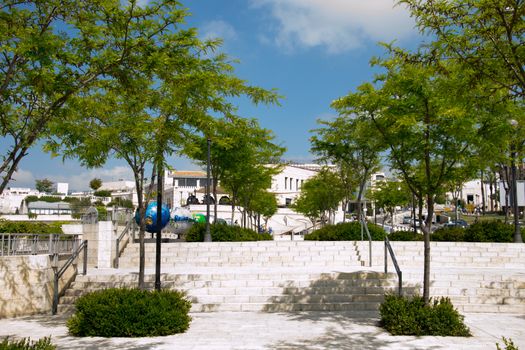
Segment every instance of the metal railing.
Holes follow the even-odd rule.
[[[52,314],[56,315],[58,307],[59,296],[64,290],[68,288],[72,281],[72,279],[66,282],[66,283],[60,291],[59,288],[59,283],[60,279],[70,266],[73,265],[75,269],[75,276],[76,274],[76,261],[81,252],[83,252],[83,267],[82,274],[86,276],[87,270],[87,255],[88,241],[84,240],[72,253],[66,262],[58,269],[58,253],[53,254],[53,262],[52,264],[54,272],[53,299],[52,310]]]
[[[388,273],[388,256],[387,251],[389,253],[398,276],[398,292],[399,296],[402,296],[402,272],[399,266],[393,250],[389,240],[387,236],[385,236],[385,241],[384,239],[385,245],[384,258],[385,270],[385,274]]]
[[[114,268],[119,268],[119,260],[120,256],[127,245],[130,241],[130,240],[134,239],[134,219],[129,219],[124,229],[121,233],[116,240],[116,244],[115,249],[116,247],[114,263]]]
[[[26,255],[47,254],[70,254],[78,244],[79,240],[78,235],[54,234],[36,234],[14,233],[2,233],[0,236],[0,256]]]
[[[365,240],[364,239],[363,231],[365,231],[367,235],[369,243],[369,265],[371,268],[372,264],[372,239],[367,225],[366,218],[363,213],[361,216],[360,223],[361,221],[361,241]]]

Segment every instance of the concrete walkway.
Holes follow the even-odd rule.
[[[34,339],[50,336],[59,349],[229,349],[307,349],[441,349],[496,349],[496,342],[505,350],[501,337],[511,338],[516,346],[525,349],[525,316],[504,314],[465,314],[465,320],[474,335],[470,338],[436,337],[391,336],[377,325],[378,319],[373,315],[351,315],[347,313],[247,313],[223,313],[193,313],[193,320],[188,331],[183,334],[163,337],[141,338],[80,338],[69,336],[65,324],[67,316],[35,316],[0,320],[0,337],[30,337]]]

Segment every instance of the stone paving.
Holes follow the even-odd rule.
[[[183,334],[162,337],[140,338],[108,338],[90,337],[82,338],[69,336],[65,324],[67,316],[48,316],[44,315],[0,320],[0,337],[30,337],[34,339],[50,336],[59,349],[236,349],[303,349],[307,350],[322,349],[463,349],[475,350],[496,349],[496,342],[502,345],[501,336],[511,338],[518,347],[525,349],[525,316],[504,314],[465,314],[465,320],[474,335],[469,338],[441,337],[427,336],[422,337],[404,336],[392,336],[377,326],[378,318],[371,314],[353,315],[346,313],[326,313],[320,312],[304,313],[236,313],[218,312],[192,314],[193,320],[188,331]]]

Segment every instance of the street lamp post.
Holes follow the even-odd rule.
[[[520,227],[519,218],[519,211],[517,193],[517,185],[516,162],[516,157],[517,153],[516,146],[514,141],[512,141],[511,146],[511,180],[512,184],[511,189],[512,203],[514,215],[514,243],[523,243]],[[513,128],[516,129],[519,123],[515,120],[511,120],[510,123]]]
[[[511,173],[512,183],[511,190],[512,202],[514,218],[514,242],[517,243],[523,243],[523,242],[520,230],[519,215],[519,211],[517,193],[517,185],[516,162],[515,163],[516,156],[516,151],[513,145],[511,153]]]
[[[206,229],[204,239],[205,242],[211,242],[212,240],[210,230],[210,153],[211,141],[209,137],[207,140],[207,171],[206,194],[206,209],[207,213],[206,218]]]

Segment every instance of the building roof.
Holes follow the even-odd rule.
[[[66,202],[60,201],[62,202],[55,202],[53,203],[41,201],[34,201],[36,202],[32,202],[28,203],[28,208],[33,209],[70,209],[70,204]]]
[[[199,178],[206,177],[206,172],[200,171],[171,171],[169,175],[169,177],[178,178],[183,178],[181,177],[188,178]]]

